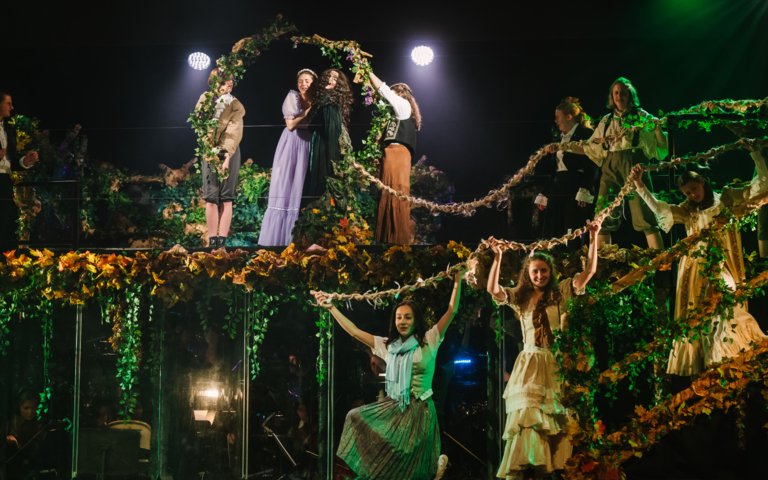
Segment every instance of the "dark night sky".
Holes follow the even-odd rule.
[[[374,56],[373,68],[386,82],[404,81],[412,85],[425,119],[417,155],[425,154],[456,183],[457,199],[475,198],[495,187],[524,162],[535,149],[550,140],[554,106],[566,95],[578,96],[592,116],[603,115],[607,89],[613,79],[623,75],[634,81],[644,107],[654,113],[687,107],[705,99],[765,97],[768,80],[768,2],[757,0],[585,2],[513,2],[507,6],[515,13],[501,16],[495,2],[475,1],[451,11],[444,4],[398,4],[397,12],[409,15],[398,22],[383,19],[384,8],[371,8],[368,2],[281,2],[187,0],[96,4],[16,2],[3,7],[4,38],[0,50],[4,59],[0,87],[12,91],[17,112],[38,117],[55,137],[76,121],[82,123],[91,140],[91,151],[98,159],[150,172],[158,162],[178,166],[193,156],[194,139],[185,119],[205,85],[206,72],[194,72],[185,65],[186,54],[199,48],[216,58],[240,38],[257,32],[280,12],[304,34],[318,33],[332,39],[355,39]],[[282,123],[279,106],[298,69],[307,66],[319,71],[328,65],[312,46],[293,50],[287,43],[276,44],[256,62],[235,92],[247,109],[243,153],[269,167]],[[504,212],[486,211],[474,219],[449,220],[450,236],[467,241],[504,233]],[[410,64],[408,53],[417,43],[430,43],[438,56],[430,67],[421,69]],[[731,140],[723,131],[709,137],[689,133],[678,141],[680,150],[700,150],[715,141]],[[358,102],[354,117],[353,141],[365,133],[366,111]],[[749,160],[739,162],[748,174]]]

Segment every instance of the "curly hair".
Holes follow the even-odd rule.
[[[545,262],[548,266],[550,270],[549,282],[544,290],[544,297],[547,304],[554,304],[560,301],[562,296],[560,292],[555,270],[553,257],[543,252],[535,252],[526,258],[520,271],[517,286],[513,289],[511,301],[521,310],[526,306],[534,290],[534,288],[528,272],[530,263],[535,260],[539,260]]]
[[[407,299],[396,305],[392,312],[391,320],[389,324],[389,328],[388,337],[386,341],[387,345],[399,338],[399,334],[396,327],[396,313],[399,308],[403,306],[410,306],[413,312],[414,329],[413,334],[416,338],[420,346],[424,346],[424,339],[427,329],[422,308],[412,300]]]
[[[350,113],[353,100],[351,85],[346,75],[340,70],[331,68],[323,71],[317,81],[312,84],[310,97],[313,105],[320,107],[331,104],[338,106],[341,112],[344,124],[348,126]],[[325,89],[333,72],[338,74],[336,86],[331,89]]]

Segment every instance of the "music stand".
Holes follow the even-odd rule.
[[[266,420],[262,423],[262,427],[266,435],[272,438],[275,442],[282,454],[287,458],[291,465],[295,468],[298,464],[291,455],[281,441],[279,437],[267,424],[271,419],[278,414],[275,412],[268,416]]]
[[[110,476],[137,476],[139,472],[139,456],[140,432],[133,430],[125,430],[106,428],[82,428],[80,434],[78,465],[78,479],[83,475],[95,475],[95,479],[102,480]]]

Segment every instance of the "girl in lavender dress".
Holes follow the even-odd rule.
[[[291,232],[298,216],[302,192],[309,156],[311,133],[303,123],[309,113],[311,106],[308,93],[312,84],[317,77],[313,71],[305,68],[297,73],[297,90],[290,90],[283,103],[282,110],[286,125],[279,140],[274,157],[271,177],[267,212],[264,217],[258,243],[263,246],[284,246],[290,244],[292,239]]]

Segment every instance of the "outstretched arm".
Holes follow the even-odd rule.
[[[491,248],[494,253],[494,259],[489,271],[488,277],[487,290],[492,296],[495,301],[502,303],[507,300],[507,296],[505,292],[499,284],[500,270],[500,265],[503,253],[500,246],[496,243],[495,239],[489,239],[494,243],[491,243]]]
[[[464,267],[455,273],[453,290],[449,302],[447,309],[440,319],[437,323],[438,332],[441,338],[443,337],[446,331],[459,309],[462,281],[465,271]]]
[[[354,338],[370,348],[374,348],[374,335],[360,329],[349,319],[333,305],[331,301],[327,298],[327,294],[320,292],[314,292],[315,298],[319,306],[327,309],[335,319],[338,324],[349,334]]]
[[[680,206],[674,205],[658,200],[646,187],[643,180],[643,176],[644,168],[640,163],[632,167],[631,173],[636,191],[638,195],[647,205],[657,218],[658,224],[663,231],[668,232],[674,224],[685,224],[686,220],[686,213]]]
[[[597,236],[601,226],[601,222],[594,222],[589,225],[590,239],[587,262],[583,271],[573,277],[573,287],[576,292],[582,292],[596,271],[597,267],[598,257],[597,253],[598,247]]]
[[[374,71],[369,71],[369,77],[372,85],[375,90],[379,89],[383,83],[373,72]]]

